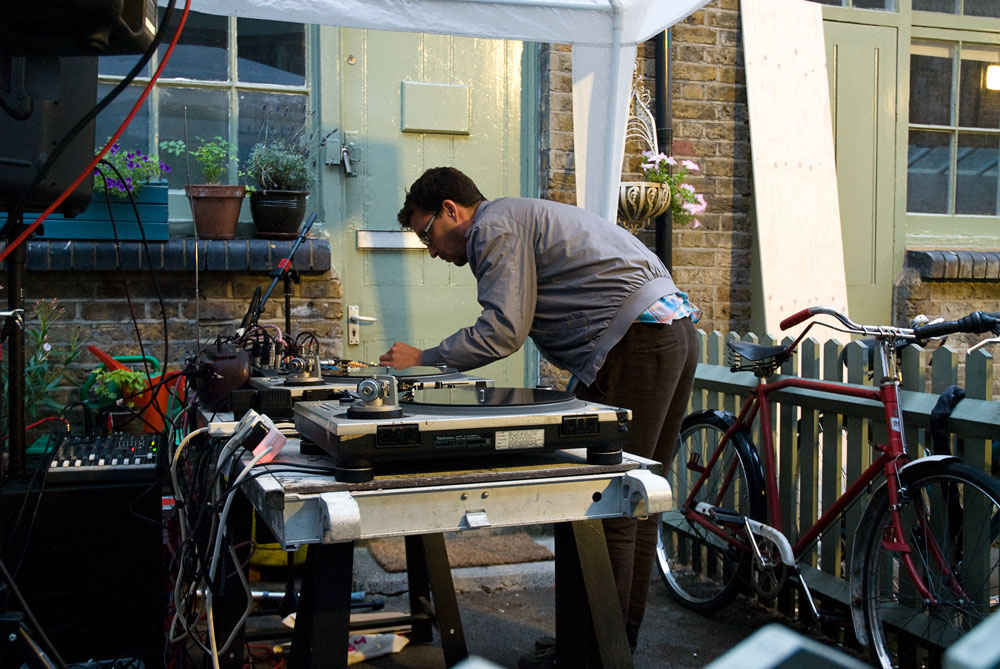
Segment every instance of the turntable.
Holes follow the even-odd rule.
[[[471,387],[427,387],[399,392],[395,376],[381,375],[361,381],[357,387],[358,400],[299,401],[294,407],[294,423],[302,439],[311,442],[333,456],[337,481],[360,482],[371,480],[376,470],[392,464],[417,463],[432,459],[462,459],[467,468],[469,458],[485,460],[518,454],[549,452],[569,448],[587,448],[588,464],[619,464],[631,427],[631,411],[581,400],[567,392],[519,388]]]
[[[289,391],[293,401],[335,399],[345,396],[356,388],[360,380],[378,375],[391,375],[397,379],[400,390],[470,386],[477,387],[491,387],[495,384],[492,379],[460,373],[455,368],[422,366],[399,369],[388,367],[354,367],[346,368],[335,366],[331,369],[324,365],[320,365],[317,358],[316,364],[310,363],[304,366],[296,366],[292,360],[287,374],[249,378],[250,387],[260,390],[284,389]],[[316,374],[315,369],[322,369]]]

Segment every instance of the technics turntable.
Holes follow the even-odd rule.
[[[631,411],[584,401],[567,392],[519,388],[464,387],[416,389],[396,397],[395,377],[379,375],[358,384],[359,400],[302,401],[294,405],[294,423],[300,435],[333,456],[337,481],[358,482],[372,480],[376,469],[392,463],[416,463],[430,459],[489,458],[501,455],[547,452],[563,449],[586,447],[590,464],[619,464],[631,427]]]
[[[390,367],[359,367],[329,371],[324,368],[320,376],[310,372],[308,376],[294,374],[252,377],[249,382],[251,387],[261,390],[279,388],[288,390],[293,400],[306,399],[327,399],[338,397],[356,389],[360,380],[378,375],[390,375],[396,378],[401,393],[414,389],[459,387],[463,386],[492,387],[495,382],[491,379],[459,373],[455,368],[420,366],[396,370]]]

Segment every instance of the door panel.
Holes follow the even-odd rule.
[[[855,321],[868,324],[888,323],[891,318],[893,266],[895,117],[896,101],[896,28],[828,22],[824,23],[830,81],[838,183],[850,315]]]
[[[340,125],[344,141],[351,142],[356,176],[343,178],[343,223],[338,232],[343,255],[345,331],[348,305],[357,304],[361,315],[378,319],[360,326],[361,343],[352,346],[345,335],[344,357],[374,362],[397,339],[425,349],[475,320],[480,312],[472,270],[432,259],[423,249],[362,250],[356,247],[357,230],[393,230],[402,247],[405,238],[395,219],[407,188],[426,168],[450,164],[468,174],[488,198],[521,195],[520,153],[521,113],[521,43],[422,34],[343,29],[339,30],[340,94]],[[403,81],[468,86],[468,134],[403,132],[401,93]],[[506,386],[527,386],[523,351],[475,372]],[[441,116],[454,116],[466,110],[440,109]]]

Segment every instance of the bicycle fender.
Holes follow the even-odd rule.
[[[859,548],[860,542],[856,541],[852,547],[850,566],[850,601],[852,622],[857,639],[862,646],[869,647],[869,642],[865,621],[862,599],[863,565],[864,559],[863,550]],[[931,455],[911,461],[899,469],[900,477],[905,479],[911,476],[918,476],[924,468],[930,465],[953,460],[957,461],[961,459],[952,455]],[[858,528],[863,527],[873,512],[872,507],[875,500],[883,493],[887,484],[884,479],[871,496],[858,524]]]

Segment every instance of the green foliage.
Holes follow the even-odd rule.
[[[64,406],[53,397],[58,387],[77,383],[67,368],[77,359],[82,350],[81,332],[75,328],[67,345],[53,344],[50,337],[53,327],[64,317],[65,309],[54,299],[37,301],[29,308],[25,330],[25,411],[27,425],[40,418],[57,414]],[[2,422],[2,434],[8,434],[8,401],[9,393],[8,366],[5,359],[0,368],[3,395]]]
[[[94,192],[103,194],[106,188],[113,198],[127,199],[130,191],[135,197],[145,183],[159,179],[161,171],[169,173],[171,168],[154,156],[149,156],[137,150],[124,149],[116,142],[104,156],[103,160],[113,165],[125,180],[120,180],[114,171],[102,166],[106,180],[95,167],[94,176]]]
[[[91,389],[100,404],[105,406],[117,403],[121,399],[125,398],[125,405],[136,409],[135,396],[147,389],[147,379],[144,372],[125,369],[103,369],[96,372],[95,381]]]
[[[200,143],[196,149],[192,150],[188,148],[183,140],[169,140],[161,142],[160,146],[162,150],[173,155],[179,156],[183,155],[185,151],[195,159],[201,166],[207,184],[220,184],[222,179],[226,175],[229,163],[237,163],[235,145],[217,135],[213,140],[209,141],[200,138],[196,138]]]
[[[655,154],[651,151],[644,151],[642,155],[646,161],[641,166],[644,172],[644,180],[648,182],[664,183],[669,186],[671,193],[671,208],[674,224],[685,225],[695,228],[700,226],[698,216],[706,210],[707,203],[703,195],[696,192],[695,188],[686,181],[687,173],[700,171],[697,164],[689,160],[677,160],[662,153]]]
[[[287,143],[274,141],[265,143],[258,143],[252,149],[247,162],[248,169],[239,173],[248,183],[248,190],[285,190],[296,191],[307,190],[311,181],[308,166],[308,154],[306,150]]]

